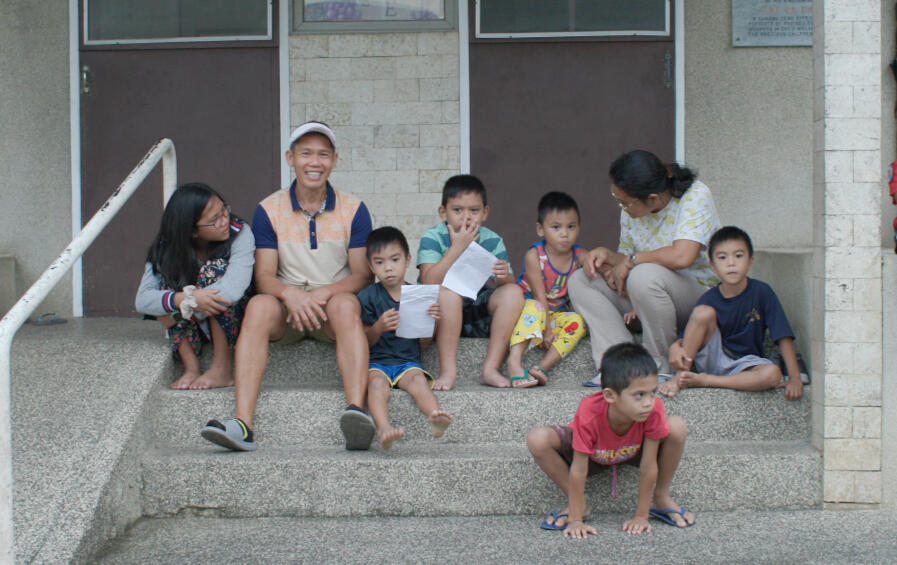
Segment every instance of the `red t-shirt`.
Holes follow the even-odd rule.
[[[622,436],[616,434],[610,427],[607,414],[609,405],[604,398],[601,392],[583,398],[570,425],[573,431],[572,447],[576,451],[588,454],[591,460],[602,465],[614,465],[637,457],[644,439],[664,439],[669,433],[669,428],[662,399],[657,396],[652,412],[645,422],[633,422],[628,431]]]

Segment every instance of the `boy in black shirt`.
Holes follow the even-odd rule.
[[[429,420],[433,437],[440,437],[451,422],[451,415],[441,410],[432,389],[434,378],[422,368],[420,362],[421,340],[401,338],[394,335],[399,323],[399,302],[406,269],[411,259],[408,243],[401,231],[392,227],[381,227],[371,232],[367,240],[367,258],[372,271],[379,281],[363,289],[358,295],[365,334],[371,347],[368,380],[368,406],[377,428],[379,440],[383,449],[389,449],[395,441],[404,437],[404,430],[393,428],[389,423],[388,402],[391,388],[397,387],[409,393]],[[441,312],[437,301],[426,310],[429,315],[438,320]]]

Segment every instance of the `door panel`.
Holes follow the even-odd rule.
[[[159,138],[170,137],[176,146],[178,162],[178,182],[205,182],[217,190],[232,204],[234,213],[250,220],[256,204],[280,185],[279,117],[277,48],[269,44],[263,47],[81,50],[81,66],[89,68],[89,91],[82,94],[82,209],[85,223]],[[84,302],[86,315],[129,315],[133,313],[133,301],[150,242],[157,230],[162,210],[161,165],[145,182],[89,250],[84,259]]]
[[[515,271],[520,268],[525,247],[537,239],[535,228],[538,199],[552,189],[567,192],[578,201],[583,229],[578,243],[587,249],[601,244],[615,249],[618,242],[620,209],[610,195],[609,167],[614,158],[631,149],[648,149],[667,162],[675,157],[675,100],[671,76],[666,75],[667,52],[672,62],[673,41],[544,41],[476,42],[470,43],[471,172],[481,177],[487,187],[491,211],[489,225],[505,238]]]

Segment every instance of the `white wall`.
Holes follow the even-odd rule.
[[[49,0],[38,2],[27,0],[5,0],[0,3],[0,139],[0,254],[13,254],[16,258],[16,294],[22,295],[71,240],[71,215],[68,26],[68,2],[64,0]],[[67,316],[72,313],[71,278],[65,278],[36,312],[56,311]]]

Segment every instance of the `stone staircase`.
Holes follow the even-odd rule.
[[[405,428],[406,437],[387,452],[375,445],[369,452],[346,452],[336,421],[345,403],[332,347],[309,341],[287,347],[272,346],[269,366],[259,401],[255,428],[258,452],[233,454],[203,441],[198,432],[207,419],[230,417],[233,412],[233,389],[185,392],[159,387],[151,394],[141,460],[142,512],[146,517],[318,517],[538,515],[565,504],[562,493],[538,470],[525,446],[526,431],[538,425],[570,422],[580,399],[594,391],[579,384],[595,372],[587,344],[582,344],[552,372],[549,386],[525,390],[499,390],[481,386],[475,377],[485,353],[485,340],[464,339],[461,346],[458,384],[453,391],[436,393],[443,408],[453,414],[454,422],[441,440],[431,439],[426,422],[406,393],[394,390],[390,403],[393,424]],[[675,498],[697,512],[718,511],[822,508],[822,457],[809,444],[811,390],[808,386],[800,402],[786,402],[781,392],[743,393],[720,390],[687,390],[666,402],[668,412],[681,415],[690,427],[689,441],[673,485]],[[610,497],[610,473],[587,482],[587,496],[596,512],[630,512],[637,498],[637,468],[620,466],[618,501]],[[425,352],[424,365],[435,370],[438,364],[434,347]],[[535,363],[538,354],[531,351],[526,361]]]

